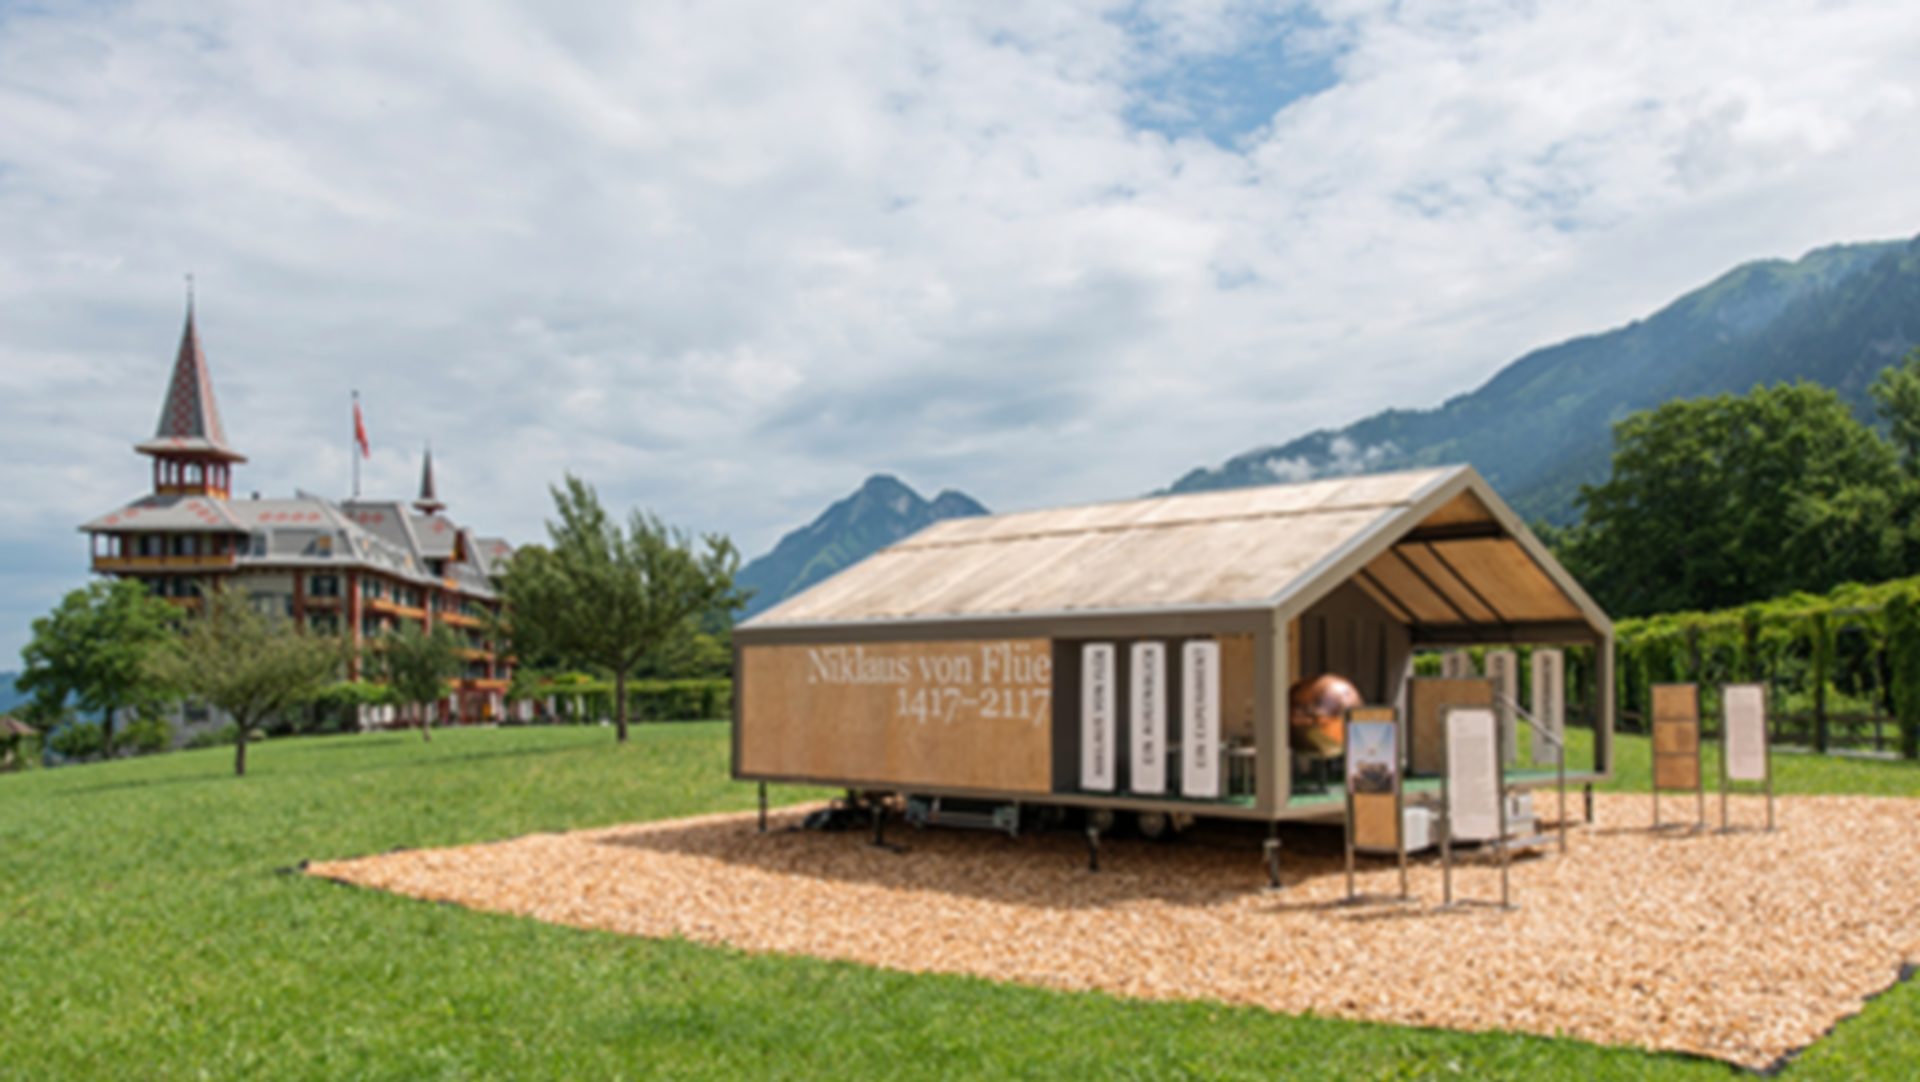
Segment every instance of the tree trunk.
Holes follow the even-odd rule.
[[[615,718],[618,743],[626,743],[628,739],[627,704],[626,694],[627,676],[626,670],[617,670],[615,674]]]
[[[433,708],[433,704],[424,704],[421,713],[421,722],[420,726],[423,742],[431,742],[431,728]]]
[[[109,760],[113,758],[114,747],[113,740],[114,733],[115,709],[109,706],[103,713],[102,735],[103,739],[103,760]]]
[[[236,776],[244,776],[246,771],[246,758],[249,739],[249,731],[246,726],[241,726],[236,723],[236,743],[235,772]]]

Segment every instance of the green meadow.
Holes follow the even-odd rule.
[[[358,890],[292,873],[302,861],[753,807],[754,788],[728,781],[724,724],[643,725],[625,748],[599,728],[441,731],[429,745],[411,733],[277,740],[256,747],[248,778],[234,779],[228,749],[0,776],[0,1077],[229,1078],[241,1077],[864,1078],[1734,1078],[1741,1073],[1716,1063],[1525,1036],[1462,1034],[1353,1023],[1202,1004],[1157,1004],[1065,993],[585,932]],[[1920,986],[1899,985],[1784,1070],[1788,1080],[1920,1076]],[[1920,796],[1920,767],[1779,755],[1779,791]],[[1645,785],[1646,742],[1622,736],[1619,787]]]

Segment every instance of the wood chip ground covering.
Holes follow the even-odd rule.
[[[1901,963],[1920,960],[1920,801],[1847,797],[1783,798],[1778,833],[1651,834],[1648,798],[1598,796],[1596,825],[1573,830],[1571,850],[1516,861],[1511,873],[1517,909],[1442,909],[1438,859],[1419,858],[1411,876],[1417,904],[1347,907],[1337,830],[1289,830],[1283,892],[1263,893],[1258,833],[1197,832],[1172,845],[1114,839],[1103,847],[1101,872],[1086,872],[1084,839],[1070,831],[1018,838],[962,831],[890,832],[906,852],[871,847],[865,835],[789,832],[804,808],[775,814],[771,833],[756,833],[752,814],[712,816],[311,864],[310,874],[372,888],[584,928],[871,964],[1148,998],[1202,999],[1373,1021],[1468,1030],[1509,1030],[1696,1054],[1761,1068],[1810,1043],[1895,981]],[[1498,872],[1488,865],[1455,872],[1457,896],[1497,900]],[[1361,862],[1363,893],[1398,893],[1398,876],[1390,862]],[[1735,822],[1761,822],[1763,802],[1735,799]],[[1669,818],[1692,802],[1665,800]]]

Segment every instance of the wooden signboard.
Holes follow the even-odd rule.
[[[1130,748],[1129,790],[1135,793],[1157,795],[1166,793],[1167,686],[1166,646],[1159,642],[1136,642],[1130,648],[1128,713]]]
[[[1437,776],[1443,769],[1445,757],[1443,741],[1442,715],[1448,707],[1466,706],[1491,708],[1493,704],[1493,685],[1485,679],[1416,678],[1408,682],[1408,713],[1410,729],[1410,772],[1416,775]]]
[[[1698,826],[1705,826],[1704,790],[1701,763],[1700,728],[1697,686],[1693,684],[1660,684],[1652,686],[1652,785],[1654,796],[1654,825],[1660,826],[1659,795],[1661,791],[1691,791],[1697,793],[1699,808]]]
[[[1194,640],[1182,645],[1182,795],[1190,798],[1217,799],[1221,794],[1220,744],[1221,650],[1218,641]]]
[[[1399,812],[1400,782],[1400,756],[1394,712],[1389,708],[1359,708],[1349,713],[1346,730],[1346,769],[1355,847],[1373,850],[1398,850],[1401,831]]]
[[[740,774],[771,779],[1047,793],[1052,787],[1052,644],[1044,638],[742,647],[740,654],[740,705],[737,752]]]
[[[1400,864],[1402,900],[1409,896],[1409,879],[1404,834],[1404,812],[1401,769],[1403,753],[1394,709],[1383,707],[1361,707],[1348,712],[1345,724],[1345,744],[1347,816],[1346,871],[1348,903],[1362,901],[1355,889],[1355,849],[1395,852]]]

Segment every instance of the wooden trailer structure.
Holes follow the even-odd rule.
[[[1575,784],[1608,776],[1614,718],[1611,621],[1471,467],[1450,467],[949,520],[924,529],[736,628],[732,768],[735,779],[1017,804],[1270,821],[1339,816],[1342,803],[1323,786],[1307,786],[1289,749],[1287,689],[1296,678],[1328,671],[1346,676],[1369,703],[1406,706],[1415,650],[1486,643],[1592,647],[1593,761],[1568,773]]]

